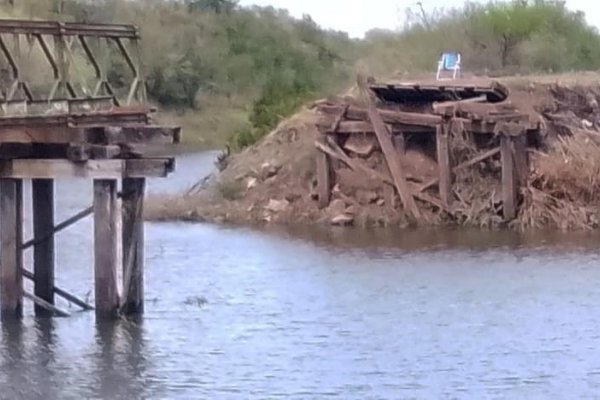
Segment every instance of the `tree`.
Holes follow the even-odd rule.
[[[234,10],[238,3],[238,0],[188,0],[187,2],[189,10],[192,11],[202,10],[206,11],[207,10],[212,11],[218,14],[225,13],[229,13]]]

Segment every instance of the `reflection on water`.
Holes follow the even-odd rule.
[[[263,231],[190,224],[148,224],[147,229],[147,313],[142,320],[95,324],[93,314],[75,312],[71,319],[35,320],[30,312],[22,323],[3,324],[0,333],[0,398],[53,399],[105,398],[261,399],[536,398],[594,398],[600,391],[600,362],[596,354],[600,344],[597,322],[600,310],[598,234],[523,233],[435,230],[430,231],[273,229]],[[61,234],[58,255],[60,284],[84,297],[91,288],[92,266],[87,250],[92,230],[89,221]],[[65,215],[87,204],[89,198],[84,183],[67,183],[60,192]],[[184,173],[180,186],[186,187],[191,180]],[[198,162],[210,166],[210,159],[199,157]]]

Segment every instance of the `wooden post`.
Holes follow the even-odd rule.
[[[94,180],[94,202],[95,266],[95,294],[96,314],[98,318],[114,318],[118,315],[119,303],[119,298],[117,276],[117,269],[119,265],[119,250],[118,233],[119,217],[117,197],[117,180]]]
[[[5,320],[22,318],[23,309],[23,288],[21,244],[22,240],[22,181],[14,179],[0,179],[0,186],[0,295],[1,319]]]
[[[32,180],[33,232],[34,230],[34,295],[49,304],[54,305],[55,262],[54,247],[54,181],[47,179],[41,179],[39,180]],[[55,313],[47,307],[36,303],[35,306],[35,312],[36,316],[47,317],[51,316]],[[37,241],[42,237],[46,240]]]
[[[436,138],[437,156],[439,175],[439,189],[441,201],[447,208],[451,206],[452,196],[452,170],[449,143],[448,125],[443,124],[436,127]]]
[[[122,312],[127,315],[140,314],[144,312],[144,234],[143,207],[145,187],[146,180],[142,178],[136,179],[124,179],[122,188],[123,196],[123,239],[123,275],[124,279],[123,288],[124,292],[121,307]]]
[[[503,212],[505,220],[507,221],[515,219],[517,215],[517,180],[514,155],[513,137],[503,134],[501,136],[501,149],[502,173]]]
[[[331,193],[332,181],[331,177],[332,173],[331,168],[331,157],[318,149],[316,157],[317,190],[319,206],[322,209],[329,206],[331,198]]]
[[[517,170],[518,182],[519,185],[522,186],[526,184],[529,172],[529,159],[527,151],[527,134],[525,130],[519,136],[514,137],[515,161],[515,165]]]

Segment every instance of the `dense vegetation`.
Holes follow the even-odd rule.
[[[323,30],[307,16],[299,20],[291,17],[285,11],[272,8],[241,8],[232,0],[5,0],[4,15],[32,18],[56,18],[82,21],[135,23],[142,28],[148,88],[151,98],[168,112],[166,118],[175,118],[186,127],[186,136],[189,141],[212,147],[223,144],[227,140],[236,147],[244,147],[257,140],[307,100],[337,91],[349,84],[356,71],[378,75],[432,71],[441,51],[450,49],[462,51],[467,69],[471,72],[494,73],[525,73],[535,71],[558,71],[600,68],[600,37],[596,30],[587,25],[582,14],[569,11],[559,2],[522,0],[503,3],[467,4],[461,9],[429,12],[419,9],[407,10],[406,25],[399,31],[371,31],[364,40],[352,40],[344,33]]]

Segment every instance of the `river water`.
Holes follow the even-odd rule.
[[[77,313],[67,319],[35,320],[29,307],[23,323],[5,323],[0,330],[0,399],[493,399],[589,399],[600,397],[600,235],[487,233],[463,231],[256,230],[200,224],[147,224],[147,312],[143,320],[96,324],[93,313]],[[58,284],[86,298],[92,290],[92,224],[89,219],[58,236]],[[174,190],[190,186],[196,178],[212,168],[212,154],[183,156],[173,179],[151,183],[150,191]],[[91,203],[89,182],[58,182],[58,214],[63,218]]]

